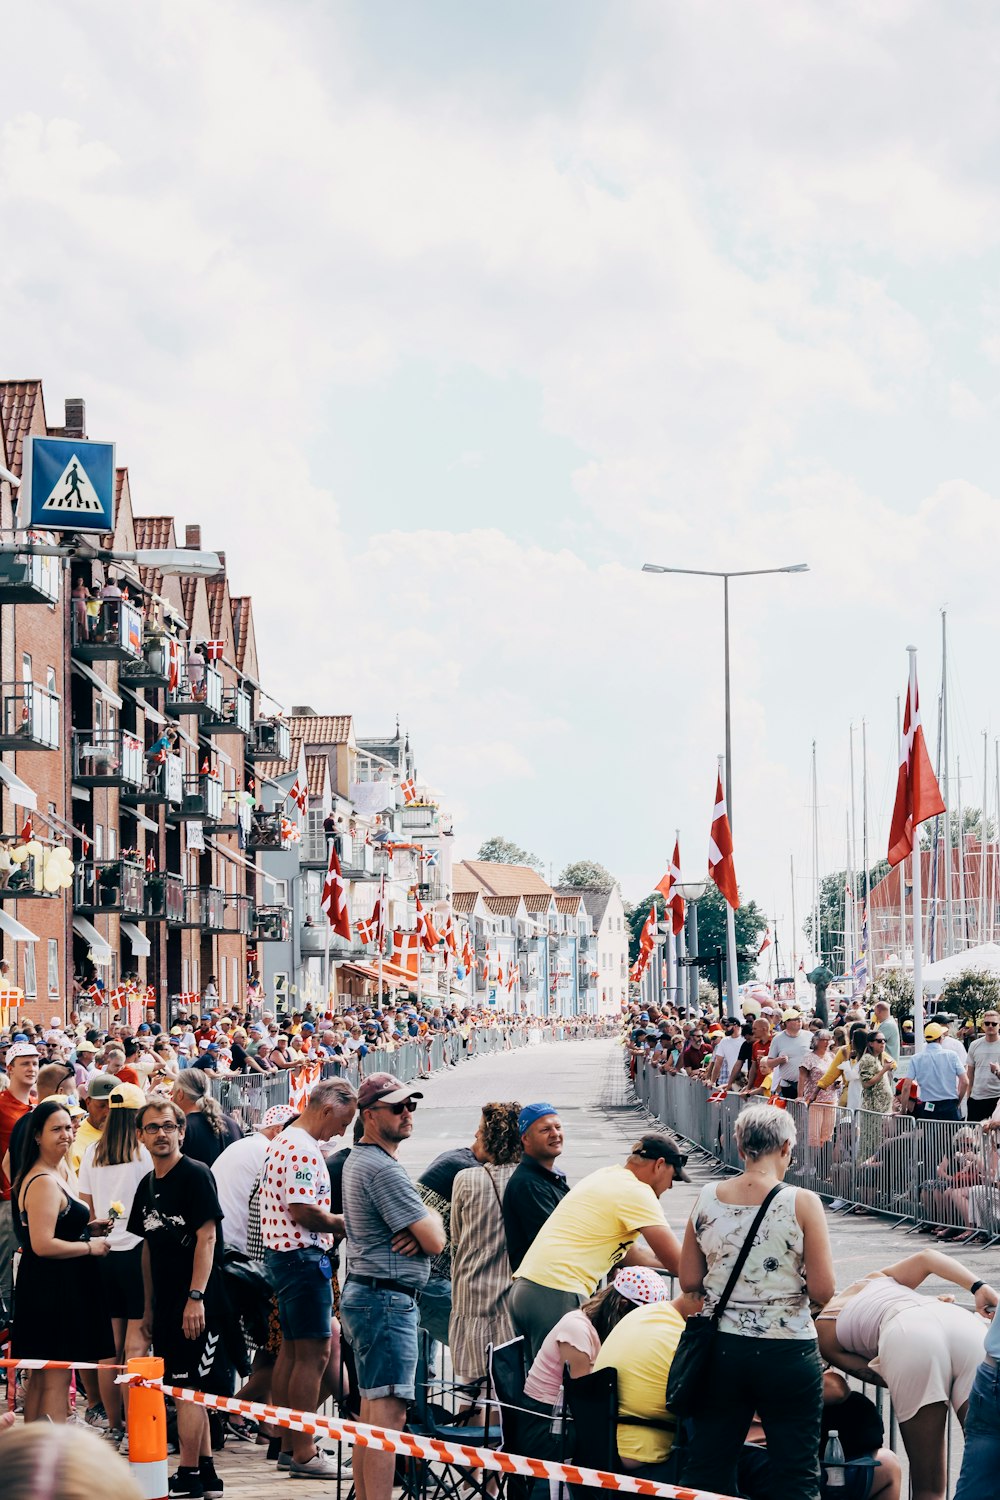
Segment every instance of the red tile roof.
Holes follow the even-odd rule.
[[[189,629],[191,628],[196,598],[198,580],[190,575],[180,575],[180,584],[184,613]]]
[[[479,897],[479,891],[453,891],[452,900],[452,906],[455,914],[466,915],[471,914]]]
[[[552,897],[551,893],[530,893],[523,897],[526,909],[529,914],[545,913],[549,910]]]
[[[323,797],[329,777],[329,763],[326,755],[318,754],[306,754],[306,767],[309,795],[318,798]]]
[[[13,473],[20,477],[22,472],[24,438],[30,433],[35,417],[37,404],[42,402],[41,381],[37,379],[0,381],[0,421],[6,437],[7,465]]]
[[[514,896],[488,896],[484,897],[485,904],[490,911],[496,915],[505,916],[512,916],[516,915],[522,899],[520,895]]]
[[[231,597],[231,606],[236,658],[236,664],[239,670],[244,671],[247,644],[249,639],[252,616],[252,602],[250,596]]]
[[[210,578],[206,581],[209,612],[212,635],[213,639],[226,639],[225,624],[227,589],[227,583],[224,577]]]
[[[351,735],[352,715],[295,715],[289,717],[290,731],[307,745],[338,745],[348,743]]]
[[[566,896],[560,895],[556,895],[556,907],[558,912],[565,915],[575,915],[579,913],[582,902],[582,898],[579,894]]]
[[[455,888],[468,889],[478,887],[486,894],[499,896],[512,895],[526,896],[531,894],[551,896],[551,889],[538,873],[530,867],[475,860],[465,860],[455,865],[453,872],[453,884]]]

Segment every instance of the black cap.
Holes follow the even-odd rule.
[[[630,1153],[630,1157],[653,1161],[662,1159],[674,1168],[674,1180],[687,1182],[691,1180],[684,1171],[688,1159],[687,1155],[681,1151],[671,1137],[661,1133],[648,1133],[640,1137],[633,1146]]]

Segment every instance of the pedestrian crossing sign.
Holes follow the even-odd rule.
[[[18,521],[21,526],[70,531],[111,532],[114,528],[115,466],[115,444],[72,438],[29,437],[25,442],[24,478],[21,491],[23,507]]]

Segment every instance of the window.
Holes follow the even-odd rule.
[[[118,834],[116,828],[109,826],[107,833],[107,858],[112,859],[117,858],[118,842]]]
[[[287,880],[275,880],[271,888],[272,893],[271,900],[274,904],[283,905],[288,905],[288,884]]]
[[[24,991],[26,997],[37,997],[37,985],[34,950],[33,945],[27,944],[24,947]]]
[[[26,652],[22,654],[22,681],[27,683],[32,681],[32,658],[30,654]]]
[[[94,858],[98,860],[104,858],[104,825],[96,824],[94,828]]]
[[[103,701],[99,696],[94,702],[94,709],[93,713],[95,730],[99,732],[103,729]]]
[[[56,686],[56,676],[55,669],[51,666],[46,669],[46,684],[48,691],[54,695],[57,691]]]
[[[288,987],[288,973],[285,971],[277,971],[274,976],[275,997],[282,996],[286,994]]]
[[[48,993],[49,997],[59,998],[60,992],[59,949],[58,939],[49,938],[47,942],[48,958]]]

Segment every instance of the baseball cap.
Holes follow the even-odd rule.
[[[99,1073],[89,1079],[86,1087],[87,1097],[92,1100],[107,1100],[113,1091],[124,1086],[114,1074]]]
[[[931,1041],[936,1041],[947,1034],[946,1028],[936,1023],[932,1022],[927,1024],[924,1029],[924,1035],[926,1040]]]
[[[75,1047],[78,1054],[82,1052],[88,1052],[92,1054],[96,1053],[97,1049],[95,1044],[85,1039],[76,1042]]]
[[[143,1108],[147,1101],[144,1091],[138,1086],[132,1083],[117,1081],[116,1086],[109,1095],[109,1107],[113,1109],[118,1108],[136,1110]]]
[[[359,1111],[367,1108],[377,1102],[399,1103],[411,1098],[423,1098],[422,1092],[414,1090],[393,1075],[386,1073],[375,1073],[364,1079],[360,1085],[357,1102]]]
[[[542,1101],[524,1106],[520,1112],[518,1122],[518,1131],[521,1136],[538,1120],[546,1116],[558,1114],[558,1109],[553,1105]]]
[[[669,1300],[669,1291],[665,1280],[647,1267],[632,1266],[619,1269],[614,1278],[614,1288],[622,1296],[634,1303],[647,1304]]]
[[[302,1024],[301,1029],[303,1033],[313,1033],[315,1030],[314,1024],[306,1022]]]
[[[792,1019],[797,1019],[801,1020],[801,1014],[798,1010],[792,1009],[787,1009],[782,1014],[782,1021],[788,1021]]]
[[[284,1125],[295,1116],[295,1110],[285,1104],[278,1104],[268,1108],[258,1124],[253,1128],[257,1131],[261,1131],[277,1125]]]
[[[38,1102],[39,1104],[52,1103],[57,1103],[67,1111],[74,1118],[82,1116],[85,1112],[76,1101],[63,1094],[53,1094]]]
[[[31,1043],[26,1040],[15,1041],[8,1051],[6,1060],[8,1064],[22,1057],[39,1057],[38,1049]]]
[[[690,1180],[684,1169],[687,1162],[687,1155],[681,1152],[671,1138],[663,1134],[653,1132],[641,1136],[632,1148],[630,1155],[646,1160],[664,1159],[674,1170],[674,1181],[690,1182]]]

